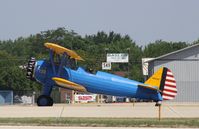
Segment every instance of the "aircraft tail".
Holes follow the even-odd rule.
[[[161,68],[146,81],[145,84],[150,85],[154,87],[157,87],[161,93],[163,100],[170,100],[174,99],[177,94],[176,82],[172,72],[168,68],[164,67],[162,68]]]

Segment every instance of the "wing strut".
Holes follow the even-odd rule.
[[[66,58],[66,53],[63,53],[62,57],[61,58],[61,63],[60,63],[57,75],[59,78],[64,64],[64,62]]]
[[[53,73],[54,76],[56,73],[55,66],[53,58],[54,54],[52,49],[51,48],[49,54],[50,52],[50,61],[52,65]]]

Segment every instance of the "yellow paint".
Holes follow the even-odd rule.
[[[78,60],[85,60],[79,56],[76,52],[61,46],[53,43],[45,43],[44,45],[45,47],[53,50],[56,54],[60,54],[67,53],[70,57],[75,59]]]
[[[78,84],[65,79],[56,77],[53,77],[52,80],[54,80],[56,83],[57,84],[65,88],[68,88],[74,90],[83,92],[87,92],[87,91],[84,86]]]
[[[158,90],[160,87],[161,80],[162,78],[163,68],[160,68],[157,72],[150,77],[144,84],[151,85],[149,86],[157,87]]]

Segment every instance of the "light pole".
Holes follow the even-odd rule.
[[[128,78],[130,78],[130,48],[125,49],[128,51],[128,59],[129,57],[128,62]]]
[[[105,52],[105,63],[107,60],[106,61],[107,53],[109,50],[109,48],[104,48]],[[98,99],[100,99],[100,103],[102,103],[103,95],[102,94],[98,96]],[[98,101],[98,103],[99,103],[99,102]]]
[[[105,62],[106,60],[107,53],[109,49],[110,48],[105,48],[104,51],[105,49]]]
[[[125,49],[128,51],[128,59],[129,57],[128,62],[128,78],[130,78],[130,48]],[[135,102],[134,97],[133,99],[133,108],[135,104]]]

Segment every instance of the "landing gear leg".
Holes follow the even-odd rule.
[[[37,100],[37,105],[40,106],[53,106],[53,100],[50,96],[52,89],[53,86],[49,85],[47,85],[47,84],[43,86],[43,91],[42,96],[41,94]]]
[[[158,101],[158,103],[157,101],[155,106],[158,106],[158,114],[159,122],[161,119],[161,108],[162,110],[161,106],[162,108],[161,104],[162,106],[162,101]]]

